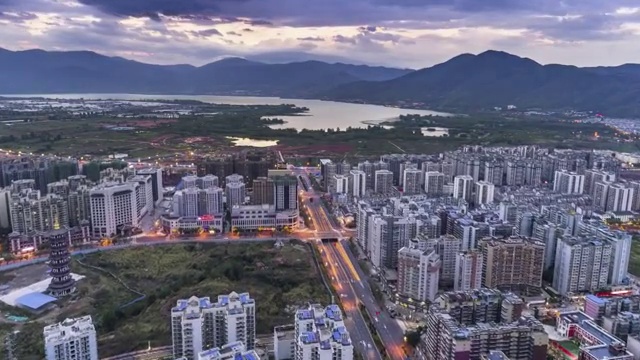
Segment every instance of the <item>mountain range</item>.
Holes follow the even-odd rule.
[[[90,51],[50,52],[41,50],[11,51],[0,49],[0,93],[8,94],[51,93],[137,93],[160,94],[247,94],[271,96],[310,96],[338,85],[358,81],[383,81],[407,74],[413,70],[338,63],[331,64],[318,61],[307,61],[283,64],[270,64],[238,58],[228,58],[198,67],[187,65],[155,65],[142,63],[118,57],[108,57]]]
[[[95,93],[198,94],[280,96],[397,105],[407,104],[433,109],[455,111],[471,111],[515,104],[519,108],[591,110],[614,116],[640,117],[640,64],[627,64],[615,67],[598,67],[582,68],[559,64],[542,65],[530,59],[492,50],[477,55],[463,54],[435,66],[417,70],[323,62],[314,60],[276,64],[238,58],[228,58],[198,67],[190,65],[153,65],[115,57],[110,57],[87,51],[61,52],[49,52],[41,50],[13,51],[0,49],[0,94]]]

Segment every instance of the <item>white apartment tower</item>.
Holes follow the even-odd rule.
[[[349,187],[349,176],[337,174],[333,176],[333,182],[335,190],[335,193],[340,194],[344,194],[348,193]]]
[[[358,198],[364,196],[366,192],[366,172],[359,170],[350,170],[351,181],[349,183],[350,191],[351,195]]]
[[[480,181],[475,184],[475,204],[476,206],[493,203],[494,199],[495,185],[489,182],[484,181]]]
[[[564,194],[582,194],[584,191],[584,185],[585,177],[584,175],[580,175],[574,172],[570,172],[566,170],[560,170],[555,172],[554,181],[554,191]]]
[[[180,216],[187,217],[198,217],[199,203],[198,199],[199,197],[199,190],[194,187],[192,188],[187,188],[183,190],[176,191],[173,198],[174,200],[174,212]]]
[[[223,190],[216,186],[212,186],[198,191],[198,216],[207,215],[219,215],[223,213]]]
[[[80,318],[67,319],[59,323],[47,326],[43,330],[46,360],[99,360],[95,328],[92,322],[91,316],[85,316]]]
[[[217,176],[209,174],[202,177],[198,177],[196,180],[196,184],[198,188],[203,189],[207,189],[220,186],[219,185],[219,180]]]
[[[609,186],[607,193],[607,197],[605,209],[607,211],[618,212],[622,212],[631,211],[635,194],[633,188],[617,183]]]
[[[406,195],[415,195],[421,193],[422,175],[422,171],[417,169],[408,168],[404,170],[403,177],[403,193]]]
[[[209,297],[198,298],[194,296],[188,299],[178,300],[177,304],[171,311],[171,323],[173,346],[173,359],[198,360],[198,354],[203,351],[221,347],[229,343],[242,342],[248,351],[255,347],[255,301],[246,293],[240,294],[233,292],[228,295],[221,295],[215,303],[211,302]]]
[[[427,195],[433,197],[442,196],[444,192],[445,174],[441,172],[429,171],[425,173],[424,184],[424,189]]]
[[[393,189],[393,173],[388,170],[383,169],[375,171],[375,175],[374,192],[378,194],[388,194],[392,193]]]
[[[338,305],[330,305],[324,308],[317,304],[308,306],[309,308],[298,310],[295,316],[295,343],[294,360],[354,360],[354,348],[349,334],[344,324],[343,315]]]
[[[93,238],[109,237],[117,233],[120,226],[137,226],[139,217],[136,195],[136,189],[139,183],[114,183],[108,182],[99,185],[93,188],[90,193],[90,201],[92,225],[92,234]]]
[[[433,301],[438,293],[439,276],[441,264],[440,258],[433,248],[425,251],[416,248],[404,247],[398,251],[398,279],[397,290],[399,295],[418,301]]]
[[[454,291],[466,291],[476,289],[480,289],[482,286],[482,279],[483,257],[482,253],[475,250],[463,252],[457,254],[456,258],[454,280]]]
[[[467,201],[467,202],[471,202],[473,193],[473,188],[474,180],[472,176],[468,175],[459,175],[454,178],[454,188],[453,197],[459,199],[463,199]]]
[[[562,239],[557,245],[553,281],[553,287],[562,295],[587,291],[591,292],[599,290],[607,287],[610,267],[613,259],[612,252],[613,250],[612,245],[605,241],[596,240],[591,238],[567,237]]]
[[[225,186],[226,204],[229,209],[236,205],[240,205],[244,204],[246,196],[246,188],[244,182],[227,182]]]

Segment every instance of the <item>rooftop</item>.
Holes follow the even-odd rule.
[[[39,292],[33,292],[19,297],[15,301],[17,305],[29,308],[30,309],[35,310],[39,309],[44,306],[57,300],[56,298]]]

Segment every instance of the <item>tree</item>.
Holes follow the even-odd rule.
[[[405,338],[406,343],[411,346],[415,348],[419,344],[421,335],[420,331],[416,330],[417,331],[410,331],[406,333]]]

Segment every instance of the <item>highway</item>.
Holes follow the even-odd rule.
[[[365,320],[357,307],[358,302],[363,304],[374,324],[387,352],[387,356],[394,360],[401,360],[407,358],[403,349],[403,331],[395,320],[391,318],[387,312],[379,307],[373,296],[368,280],[368,276],[360,267],[356,258],[344,244],[344,239],[347,232],[342,229],[337,229],[330,219],[328,214],[319,197],[312,188],[306,172],[298,172],[308,184],[309,191],[302,193],[303,204],[307,209],[314,225],[319,238],[335,238],[341,240],[335,243],[321,245],[325,255],[329,270],[333,277],[332,281],[341,294],[341,299],[347,313],[354,321],[351,327],[347,326],[352,338],[367,342],[373,341],[366,323],[360,323]],[[365,354],[367,359],[382,358],[376,349],[375,355],[370,355],[368,350]],[[354,305],[355,309],[351,310]]]

